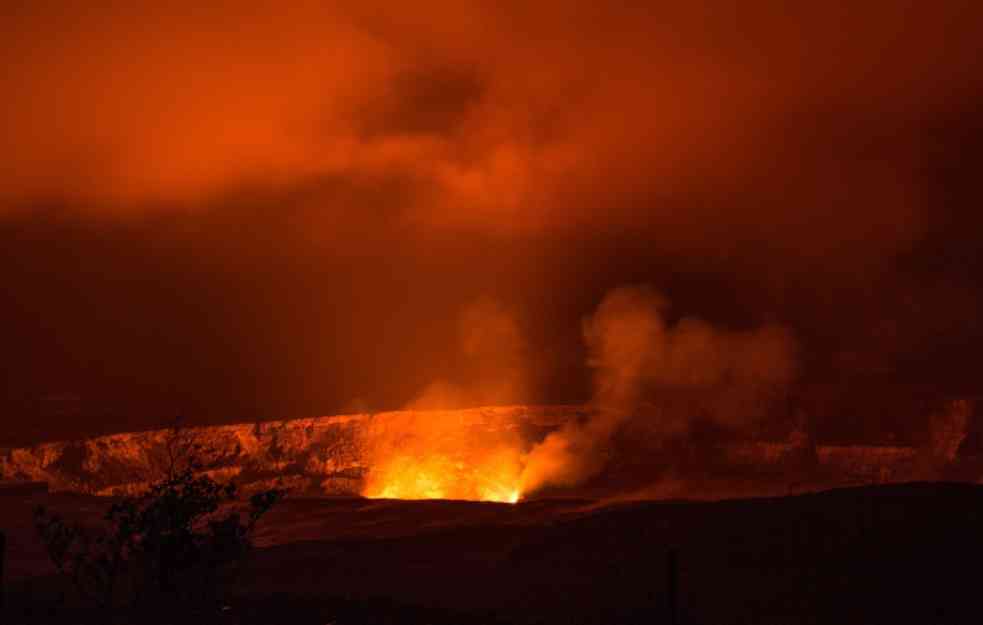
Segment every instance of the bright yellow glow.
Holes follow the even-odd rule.
[[[523,448],[514,424],[508,420],[486,422],[474,420],[483,417],[477,410],[469,420],[456,411],[407,411],[375,415],[363,434],[368,467],[362,495],[371,498],[409,499],[447,499],[515,503],[521,498],[520,478],[522,471]]]

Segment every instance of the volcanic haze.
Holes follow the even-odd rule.
[[[598,313],[620,293],[643,292],[672,303],[655,317],[672,339],[702,355],[661,370],[643,366],[646,383],[731,380],[753,370],[788,391],[821,389],[828,397],[883,396],[914,388],[932,397],[978,396],[983,228],[976,163],[983,157],[983,6],[976,2],[728,3],[443,2],[300,2],[13,3],[0,19],[0,284],[0,404],[7,436],[18,443],[160,427],[181,413],[195,425],[402,408],[475,406],[490,403],[578,403],[598,399]],[[911,439],[926,435],[927,422],[852,408],[830,411],[826,429]],[[645,358],[673,350],[656,343]],[[720,416],[724,428],[747,420]]]

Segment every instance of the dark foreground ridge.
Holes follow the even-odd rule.
[[[979,620],[979,567],[983,559],[983,487],[963,484],[915,483],[835,490],[799,496],[706,502],[687,501],[598,503],[579,500],[539,500],[513,505],[444,501],[407,502],[354,499],[289,499],[271,513],[257,539],[260,546],[232,594],[220,605],[191,616],[96,614],[75,603],[65,585],[53,575],[30,530],[29,507],[43,500],[90,519],[103,507],[97,498],[75,495],[42,493],[4,497],[0,521],[8,537],[7,588],[8,622],[41,623],[126,622],[282,623],[670,623],[670,586],[675,585],[678,623],[965,623]],[[670,552],[676,554],[676,584],[670,584]]]

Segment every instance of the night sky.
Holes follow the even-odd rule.
[[[748,3],[413,2],[80,3],[37,0],[5,4],[0,20],[0,408],[7,434],[39,437],[158,426],[180,413],[200,423],[397,408],[428,399],[456,404],[584,401],[592,395],[582,324],[612,288],[645,284],[667,300],[669,320],[696,316],[729,331],[779,325],[795,338],[798,385],[920,389],[947,395],[983,395],[980,356],[983,351],[983,215],[979,176],[983,155],[983,4],[978,2]]]

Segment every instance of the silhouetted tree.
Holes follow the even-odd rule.
[[[193,456],[182,469],[172,464],[167,476],[151,485],[144,493],[112,503],[105,515],[106,526],[98,529],[86,528],[39,507],[35,513],[36,527],[56,568],[70,577],[80,594],[105,606],[113,605],[127,598],[134,600],[163,596],[202,600],[214,599],[225,573],[234,573],[252,546],[250,537],[258,520],[285,496],[285,490],[273,489],[255,494],[247,502],[239,501],[234,483],[222,484],[198,471]]]

